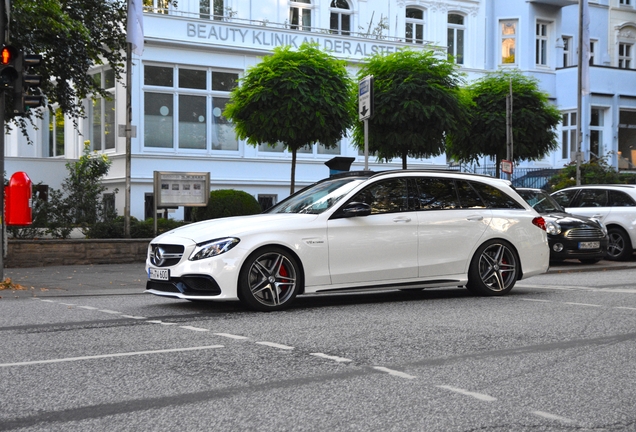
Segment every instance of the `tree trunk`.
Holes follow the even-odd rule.
[[[295,147],[292,151],[292,155],[291,174],[290,191],[290,195],[294,193],[295,191],[295,174],[296,168],[297,150]]]
[[[408,152],[404,151],[402,155],[402,169],[406,170],[407,168],[407,162]]]

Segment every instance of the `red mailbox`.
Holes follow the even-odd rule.
[[[23,226],[32,224],[32,183],[26,172],[15,172],[10,178],[8,186],[5,187],[5,221],[7,226],[16,225]]]

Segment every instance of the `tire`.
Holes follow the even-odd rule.
[[[508,242],[501,240],[490,240],[479,247],[472,258],[468,274],[468,281],[466,288],[473,293],[484,296],[499,296],[507,294],[514,286],[518,277],[520,270],[519,261],[516,252]]]
[[[282,248],[274,247],[266,247],[256,251],[249,256],[243,265],[239,277],[238,295],[243,304],[251,309],[261,311],[272,311],[281,310],[289,307],[302,287],[302,273],[296,258]]]
[[[621,227],[613,227],[608,229],[608,236],[609,240],[607,256],[605,257],[609,260],[618,261],[624,261],[630,258],[632,254],[631,240],[627,233]]]
[[[595,264],[601,261],[599,260],[601,259],[579,259],[580,262],[584,264]]]

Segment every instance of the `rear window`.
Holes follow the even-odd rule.
[[[634,200],[626,193],[620,191],[610,190],[609,193],[609,202],[611,206],[615,206],[619,207],[626,206],[635,206]]]
[[[495,209],[523,209],[524,207],[516,200],[501,190],[490,185],[478,182],[469,182],[475,189],[477,191],[488,208]]]

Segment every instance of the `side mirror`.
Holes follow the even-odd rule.
[[[366,216],[370,215],[372,210],[370,205],[360,202],[352,202],[343,207],[341,211],[342,217],[353,217]]]

